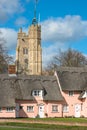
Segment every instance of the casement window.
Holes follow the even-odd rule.
[[[33,112],[34,110],[34,106],[27,106],[27,111],[29,112]]]
[[[12,107],[7,107],[7,112],[13,112],[14,108]]]
[[[43,95],[43,91],[41,90],[33,90],[32,95],[35,96],[42,96]]]
[[[69,112],[69,106],[67,105],[63,105],[63,112]]]
[[[23,48],[23,54],[28,54],[28,49],[27,48]]]
[[[52,105],[52,112],[58,112],[58,105]]]
[[[69,96],[74,96],[74,92],[73,91],[69,91]]]

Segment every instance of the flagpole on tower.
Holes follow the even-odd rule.
[[[36,15],[36,8],[38,0],[35,0],[35,4],[34,11],[34,17],[32,23],[32,24],[36,25],[34,24],[37,24]]]
[[[39,0],[35,0],[35,4],[34,15],[35,19],[36,17],[36,11],[37,1]]]

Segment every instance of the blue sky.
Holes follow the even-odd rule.
[[[52,59],[53,55],[57,54],[59,49],[63,50],[63,51],[70,47],[77,50],[81,52],[85,55],[87,55],[87,9],[87,0],[38,0],[37,9],[37,18],[38,20],[40,15],[40,23],[42,27],[42,38],[43,58],[43,66],[46,66],[49,62]],[[6,43],[6,47],[7,45],[10,54],[14,54],[15,56],[15,50],[17,42],[17,33],[20,27],[24,28],[23,29],[23,31],[28,32],[28,27],[31,25],[34,14],[34,6],[35,0],[0,0],[0,30],[2,31],[2,35],[0,37],[4,37],[7,42]]]

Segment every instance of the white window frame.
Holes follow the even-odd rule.
[[[7,107],[6,110],[7,108],[7,112],[13,112],[14,110],[14,108],[12,107]]]
[[[69,93],[68,93],[70,97],[73,96],[74,96],[74,91],[69,91]]]
[[[34,112],[34,106],[27,106],[27,112]]]
[[[64,106],[63,104],[63,111],[64,113],[69,112],[69,107],[66,103]]]
[[[43,90],[33,90],[32,95],[35,96],[43,96]]]
[[[81,97],[83,98],[87,98],[87,91],[83,91],[85,92],[83,96]]]
[[[52,112],[58,112],[58,105],[52,105]]]
[[[86,96],[87,98],[87,91],[85,91]]]

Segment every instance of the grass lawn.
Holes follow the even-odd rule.
[[[40,123],[36,124],[24,123],[16,123],[12,122],[14,123],[0,123],[0,130],[87,130],[87,127],[83,127],[79,126],[81,127],[77,126],[64,126],[56,125],[50,124],[52,125],[46,124],[38,124]]]
[[[63,122],[70,123],[68,122],[73,123],[87,123],[87,118],[18,118],[18,120],[24,120],[29,121],[27,120],[34,121],[46,121],[51,122],[49,121],[53,122],[51,121],[55,122],[53,121],[58,122]]]
[[[0,122],[0,130],[87,130],[87,127],[83,126],[74,126],[70,125],[72,126],[69,126],[65,125],[67,126],[61,125],[53,124],[51,123],[53,122],[57,122],[70,123],[74,123],[72,124],[80,123],[78,124],[85,123],[86,125],[87,121],[87,118],[43,118],[45,119],[35,118],[36,119],[32,118],[20,118],[20,119],[16,119],[16,122]],[[25,122],[25,123],[22,121],[31,121],[34,123],[30,123]],[[39,123],[35,123],[32,121],[37,121]],[[17,120],[19,121],[20,120],[21,122],[22,123],[18,123]],[[50,122],[51,124],[46,124],[45,122],[49,123]],[[43,123],[42,125],[40,122],[41,120]]]

